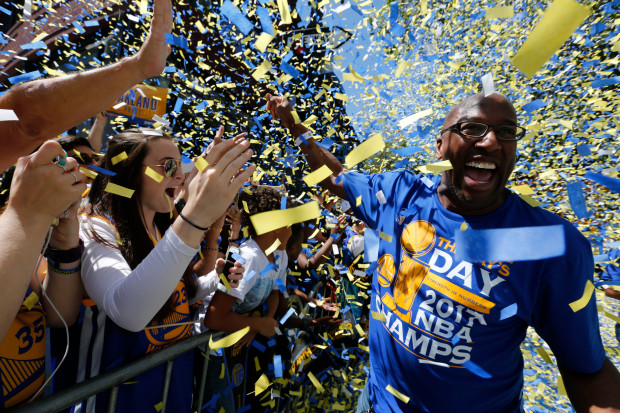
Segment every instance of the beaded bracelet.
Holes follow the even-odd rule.
[[[218,248],[208,247],[205,246],[203,249],[209,251],[218,251]]]

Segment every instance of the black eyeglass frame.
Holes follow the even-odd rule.
[[[178,169],[181,165],[181,162],[176,160],[177,159],[168,159],[163,163],[165,164],[153,165],[143,165],[146,166],[159,166],[164,168],[164,172],[166,177],[171,178],[173,177]],[[169,163],[173,164],[172,165],[169,170],[166,170],[166,164],[168,164]]]
[[[490,129],[498,130],[494,128],[507,127],[516,128],[517,131],[514,139],[508,139],[500,137],[496,132],[496,136],[499,140],[506,141],[518,141],[522,139],[525,135],[526,129],[520,126],[516,125],[489,125],[484,123],[471,121],[460,121],[442,130],[439,134],[442,134],[447,131],[454,131],[463,136],[470,138],[479,139],[484,137],[488,133]],[[464,133],[461,129],[462,124],[471,124],[482,125],[486,127],[485,131],[481,135],[477,136],[472,135]]]

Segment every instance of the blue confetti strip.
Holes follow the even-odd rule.
[[[1,11],[6,14],[6,15],[11,16],[11,11],[5,8],[0,6],[0,11]]]
[[[286,290],[286,286],[284,282],[281,279],[277,278],[276,280],[275,278],[275,283],[278,287],[281,292],[285,292]]]
[[[115,176],[116,174],[116,173],[103,168],[98,166],[90,165],[88,167],[96,171],[105,175],[111,176]]]
[[[282,378],[283,376],[283,371],[282,360],[281,355],[274,355],[274,374],[276,378]]]
[[[254,27],[252,23],[230,0],[226,0],[222,5],[220,10],[221,14],[228,18],[228,20],[238,27],[241,32],[245,35],[249,34]]]
[[[517,314],[518,307],[517,303],[514,303],[502,309],[500,315],[500,320],[504,320],[513,316]]]
[[[612,191],[618,193],[620,192],[620,179],[614,178],[600,174],[592,172],[587,172],[584,176],[584,178],[591,180],[607,187]]]
[[[285,315],[280,319],[279,323],[283,325],[284,324],[285,324],[288,319],[295,313],[295,310],[293,308],[289,308],[289,309]]]
[[[589,215],[586,205],[585,197],[583,193],[582,183],[574,181],[566,184],[569,200],[570,205],[578,219],[584,218]]]
[[[80,25],[78,21],[73,21],[72,23],[75,28],[77,29],[80,34],[84,34],[85,32],[85,31],[81,25]]]
[[[533,101],[523,105],[522,109],[529,113],[530,113],[543,107],[546,106],[546,103],[539,99],[534,101]]]
[[[263,32],[270,34],[271,36],[275,36],[273,29],[273,23],[269,13],[268,9],[260,6],[256,8],[256,13],[260,21]]]
[[[471,262],[506,261],[523,261],[544,259],[563,255],[566,247],[564,229],[562,225],[527,227],[496,229],[456,231],[455,238],[456,247],[455,254],[455,259]]]
[[[237,262],[238,262],[242,265],[245,264],[246,260],[245,258],[238,254],[234,252],[232,253],[231,254],[231,258]]]
[[[464,367],[471,372],[480,377],[485,378],[491,378],[492,376],[491,374],[487,372],[482,368],[470,360],[469,360],[463,364]]]
[[[261,271],[260,276],[263,277],[268,274],[271,270],[275,270],[275,268],[276,268],[274,263],[271,263],[268,265]]]
[[[22,50],[27,50],[38,49],[47,48],[47,45],[43,41],[39,41],[35,42],[21,45]]]
[[[168,44],[182,48],[187,49],[189,49],[188,43],[187,39],[179,37],[169,33],[165,33],[165,40]]]
[[[253,270],[251,270],[249,274],[244,275],[244,279],[247,283],[248,282],[256,275],[256,272]]]
[[[11,84],[17,84],[23,82],[30,81],[43,76],[41,72],[37,70],[37,71],[30,72],[22,74],[17,76],[11,77],[8,79]]]
[[[367,227],[364,232],[364,262],[368,263],[370,262],[374,262],[378,260],[379,247],[380,239],[377,231],[373,230]]]
[[[619,83],[620,83],[620,76],[616,76],[616,77],[605,79],[600,79],[592,81],[591,86],[593,88],[601,88]]]

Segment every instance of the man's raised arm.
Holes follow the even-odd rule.
[[[171,0],[155,0],[153,17],[149,34],[138,53],[113,64],[95,69],[59,77],[32,81],[16,86],[0,98],[0,108],[13,110],[20,120],[2,122],[0,129],[0,170],[4,170],[15,162],[18,157],[28,154],[44,141],[55,136],[105,110],[126,91],[136,84],[148,78],[160,75],[164,68],[170,49],[165,40],[165,33],[170,33],[172,29],[172,9]]]
[[[336,177],[344,171],[344,168],[340,161],[330,152],[326,149],[316,144],[313,138],[309,138],[300,144],[300,148],[307,156],[307,160],[308,164],[312,170],[316,170],[325,165],[332,171],[332,176],[319,183],[322,187],[328,189],[334,194],[346,200],[347,198],[342,181],[336,182]],[[296,138],[309,131],[303,124],[295,123],[292,112],[292,108],[288,100],[284,97],[267,94],[267,108],[271,113],[273,119],[280,119],[282,125],[290,131],[294,138]]]

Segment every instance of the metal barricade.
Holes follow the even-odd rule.
[[[210,338],[217,339],[225,334],[221,332],[206,332],[179,342],[159,351],[152,353],[107,372],[101,374],[50,396],[39,399],[29,404],[20,406],[6,411],[8,413],[19,413],[34,412],[39,413],[56,412],[70,407],[92,396],[107,390],[111,390],[109,412],[115,412],[115,402],[118,386],[124,382],[160,364],[167,363],[166,373],[162,391],[162,408],[159,413],[165,413],[168,390],[173,363],[175,358],[188,351],[192,351],[203,344],[208,344]],[[201,403],[202,394],[204,390],[208,361],[206,357],[203,366],[204,370],[198,393],[198,399]]]

